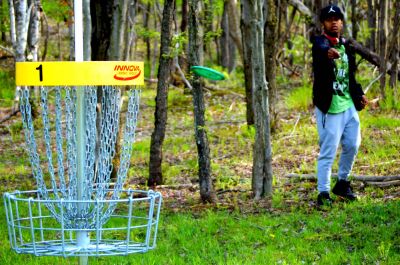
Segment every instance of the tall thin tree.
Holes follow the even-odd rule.
[[[380,64],[380,68],[379,68],[381,75],[382,74],[380,79],[380,91],[382,99],[386,99],[386,93],[385,89],[386,85],[386,75],[382,73],[386,73],[386,32],[385,28],[386,10],[386,0],[380,0],[379,5],[379,46]]]
[[[243,0],[241,10],[248,13],[247,17],[251,21],[246,23],[250,26],[250,38],[246,41],[250,42],[250,48],[252,49],[251,56],[252,82],[254,113],[256,133],[253,154],[252,188],[255,199],[259,199],[264,196],[268,196],[272,194],[272,152],[270,136],[270,122],[268,100],[268,85],[265,76],[264,36],[264,31],[263,0]]]
[[[200,78],[197,76],[192,76],[191,80],[193,97],[194,111],[195,137],[198,153],[199,177],[200,195],[203,202],[216,202],[216,197],[213,186],[211,176],[211,170],[210,151],[206,128],[205,127],[205,102],[202,84]],[[200,12],[199,4],[199,0],[189,0],[189,65],[191,66],[200,64],[200,47],[202,47],[200,39],[198,35],[199,29],[199,17]]]
[[[264,6],[265,26],[264,24],[264,43],[265,65],[265,69],[266,79],[268,83],[268,88],[269,94],[268,98],[269,102],[269,110],[271,115],[271,119],[272,129],[274,129],[277,122],[277,111],[276,107],[277,103],[277,97],[276,74],[276,59],[278,51],[278,45],[276,44],[278,41],[278,34],[279,30],[278,15],[280,8],[276,0],[272,0],[266,2]]]
[[[148,186],[158,185],[163,183],[162,170],[162,147],[165,136],[166,125],[167,123],[168,99],[168,91],[171,68],[172,58],[170,54],[170,50],[172,38],[172,27],[173,17],[175,9],[174,0],[164,0],[164,6],[161,27],[161,42],[159,63],[156,101],[156,109],[154,115],[155,119],[154,126],[154,130],[151,136],[149,172]]]
[[[246,120],[248,126],[254,125],[254,115],[252,93],[252,88],[253,78],[251,65],[252,51],[251,43],[249,42],[251,35],[251,22],[252,20],[249,8],[243,9],[248,6],[241,4],[241,16],[240,25],[242,38],[243,48],[243,68],[245,79],[246,108]]]
[[[400,32],[399,34],[400,26],[400,1],[395,1],[394,6],[395,13],[394,14],[393,25],[392,36],[389,47],[390,58],[389,58],[392,65],[391,70],[391,74],[389,84],[392,89],[393,89],[394,97],[396,100],[398,95],[397,92],[397,87],[398,81],[397,83],[397,78],[399,71],[399,64],[400,42]]]

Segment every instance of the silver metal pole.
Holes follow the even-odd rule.
[[[77,156],[77,200],[84,200],[84,194],[85,160],[85,145],[86,147],[85,138],[85,108],[84,87],[78,87],[77,90]],[[75,41],[75,62],[83,62],[83,21],[82,0],[74,0],[74,19]],[[90,238],[88,232],[84,231],[78,231],[76,236],[78,247],[85,248],[90,244]],[[79,265],[88,265],[88,256],[81,256],[79,259]],[[81,204],[77,206],[80,214],[85,205]]]

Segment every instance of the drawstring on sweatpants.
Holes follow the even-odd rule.
[[[324,129],[325,127],[325,125],[328,114],[326,114],[328,113],[324,114],[322,118],[322,123]]]

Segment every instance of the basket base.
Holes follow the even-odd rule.
[[[62,256],[66,257],[75,256],[101,256],[122,255],[126,255],[134,253],[142,253],[146,252],[151,249],[143,244],[131,244],[127,245],[126,242],[121,241],[109,242],[100,242],[97,244],[90,244],[85,247],[80,247],[74,244],[65,244],[61,241],[53,241],[51,242],[36,242],[35,245],[31,244],[27,244],[19,246],[19,248],[15,249],[17,253],[31,254],[39,256]]]

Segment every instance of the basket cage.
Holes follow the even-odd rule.
[[[151,191],[126,190],[123,186],[128,173],[139,109],[140,89],[136,87],[126,92],[127,96],[123,97],[120,89],[111,86],[95,87],[84,87],[84,101],[80,106],[77,102],[77,87],[41,87],[40,92],[40,117],[33,119],[30,89],[24,86],[20,91],[20,105],[27,150],[38,190],[7,193],[3,194],[10,243],[11,247],[19,253],[27,253],[36,255],[69,256],[87,256],[124,255],[137,252],[145,252],[155,247],[162,198],[160,193]],[[78,167],[78,148],[77,134],[78,112],[83,112],[84,146],[83,177],[79,180]],[[116,149],[118,132],[121,136],[120,161],[115,178],[111,179],[113,168],[113,160],[117,154]],[[81,246],[79,238],[83,233],[90,241]],[[126,114],[122,116],[122,101],[127,98]]]

